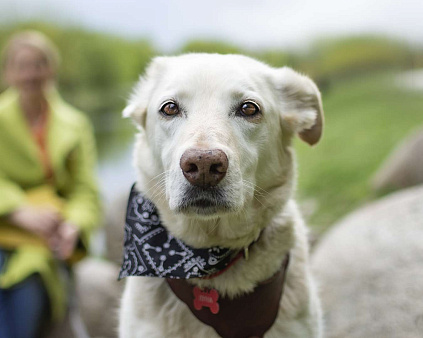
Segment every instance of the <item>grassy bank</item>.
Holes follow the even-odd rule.
[[[423,93],[406,90],[396,87],[393,74],[379,74],[334,84],[323,97],[326,122],[323,141],[314,148],[310,148],[298,141],[296,143],[299,167],[299,180],[297,197],[306,204],[315,206],[316,210],[309,218],[308,223],[318,232],[324,231],[337,219],[366,202],[377,197],[370,189],[370,179],[379,166],[396,145],[411,131],[423,125]]]

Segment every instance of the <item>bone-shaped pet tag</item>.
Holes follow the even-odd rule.
[[[208,307],[213,314],[217,314],[219,311],[219,305],[217,301],[218,301],[219,295],[217,291],[218,290],[213,289],[207,290],[203,290],[197,287],[194,287],[193,291],[194,297],[194,307],[196,310],[200,310],[204,307]]]

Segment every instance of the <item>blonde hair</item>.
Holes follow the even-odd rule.
[[[60,62],[60,56],[57,48],[56,47],[47,36],[37,31],[29,30],[14,34],[6,44],[2,52],[2,66],[4,70],[13,58],[14,53],[21,47],[28,47],[33,48],[41,52],[45,57],[48,65],[52,70],[57,70]]]

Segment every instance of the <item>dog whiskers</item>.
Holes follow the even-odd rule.
[[[147,185],[151,182],[155,180],[159,180],[155,184],[146,191],[144,193],[146,194],[164,179],[167,178],[162,176],[164,176],[170,172],[170,170],[167,170],[157,175],[153,178],[147,182]]]
[[[247,180],[243,179],[242,183],[246,190],[252,192],[253,196],[253,198],[265,208],[266,206],[260,200],[257,196],[261,197],[265,202],[269,202],[265,195],[265,193],[269,195],[271,195],[269,193],[255,184]],[[264,192],[260,192],[259,190],[256,189],[259,189],[263,191]]]
[[[160,196],[160,198],[163,197],[159,195],[165,194],[164,193],[163,189],[164,191],[166,181],[166,177],[162,177],[155,185],[149,189],[149,191],[152,190],[151,196],[150,199],[154,201],[154,200]]]
[[[252,187],[253,187],[255,191],[259,194],[263,195],[270,195],[270,193],[256,184],[255,184],[252,182],[245,179],[243,179],[243,182],[247,183]]]

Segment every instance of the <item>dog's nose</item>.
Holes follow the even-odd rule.
[[[205,187],[215,186],[225,177],[228,167],[228,159],[225,153],[219,149],[208,150],[194,149],[188,149],[183,154],[180,161],[180,166],[185,177],[192,185],[207,188]]]

